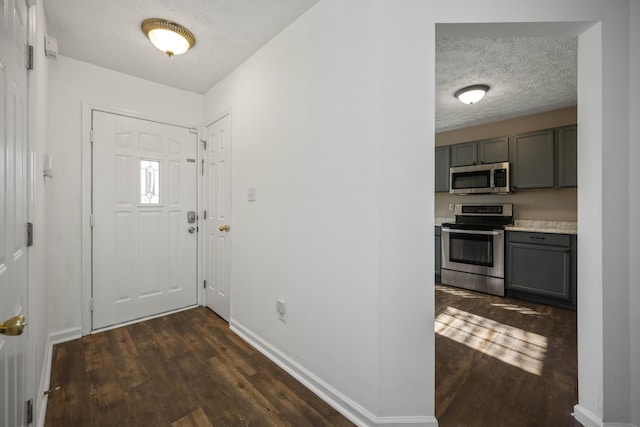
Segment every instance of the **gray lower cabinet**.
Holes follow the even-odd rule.
[[[441,269],[442,260],[441,237],[441,226],[435,226],[435,281],[440,283],[441,279]]]
[[[436,147],[435,152],[435,192],[449,192],[450,182],[450,146],[443,146],[441,147]]]
[[[575,308],[577,288],[577,239],[575,235],[525,232],[515,232],[509,231],[507,235],[506,274],[506,295],[529,299],[545,303],[571,308]]]
[[[511,154],[513,189],[540,188],[553,188],[555,171],[554,162],[554,132],[552,129],[541,131],[513,136]]]

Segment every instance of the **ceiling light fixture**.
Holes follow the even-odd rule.
[[[459,99],[459,101],[465,104],[474,104],[480,101],[484,96],[489,89],[489,86],[485,85],[472,85],[459,90],[455,93],[455,97]]]
[[[140,28],[153,44],[157,48],[165,53],[170,57],[176,55],[184,53],[196,44],[195,36],[186,28],[174,22],[158,18],[151,18],[143,21]]]

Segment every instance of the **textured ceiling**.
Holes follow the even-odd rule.
[[[204,93],[319,0],[44,0],[49,35],[58,39],[59,54],[146,79],[197,93]],[[197,40],[194,48],[185,54],[169,58],[151,45],[140,29],[142,20],[152,17],[165,18],[176,22],[186,27],[195,34]]]
[[[436,43],[436,132],[440,132],[512,118],[577,105],[577,37],[557,37],[479,38],[437,38]],[[474,84],[487,84],[491,89],[478,104],[464,105],[453,96],[458,89]]]

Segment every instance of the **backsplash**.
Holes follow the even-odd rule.
[[[463,196],[446,193],[435,193],[435,205],[434,218],[450,218],[454,217],[453,211],[449,211],[449,204],[462,203],[512,203],[514,207],[514,220],[560,221],[571,222],[577,222],[577,188],[567,188],[563,189],[556,189],[520,190],[514,193],[506,195],[471,195]]]

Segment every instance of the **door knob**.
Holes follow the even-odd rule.
[[[219,231],[224,232],[228,232],[229,230],[229,226],[227,225],[223,225],[219,227]]]
[[[188,230],[188,232],[192,234],[196,232],[196,228],[194,227],[189,227]]]
[[[17,336],[23,333],[24,326],[26,326],[25,319],[23,315],[19,315],[14,317],[13,317],[0,324],[0,334],[11,336]]]

